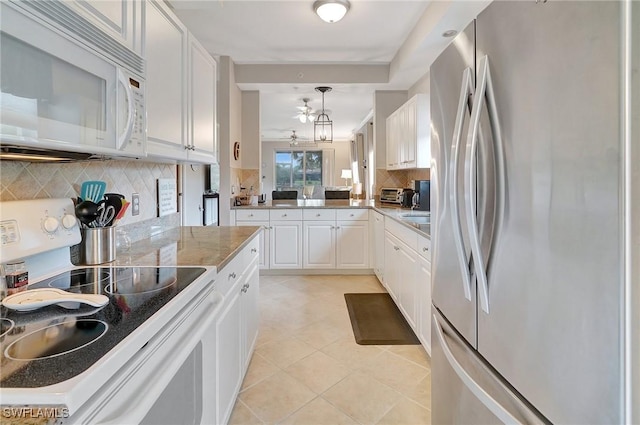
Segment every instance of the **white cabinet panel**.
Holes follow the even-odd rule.
[[[189,41],[189,114],[188,153],[189,159],[212,163],[217,161],[216,120],[216,94],[217,64],[201,44],[190,34]]]
[[[385,226],[384,215],[372,210],[371,219],[370,223],[372,229],[371,234],[373,239],[370,244],[373,249],[372,261],[373,261],[372,267],[380,282],[384,282],[384,260],[385,256],[384,247],[384,235],[385,231],[384,226]]]
[[[429,168],[431,159],[430,150],[430,115],[429,94],[418,94],[410,99],[390,115],[386,120],[387,132],[386,144],[387,168],[391,170],[398,169]]]
[[[416,276],[416,280],[418,299],[418,331],[417,335],[428,353],[431,354],[431,263],[423,257],[419,257],[418,262],[418,270]]]
[[[185,149],[187,133],[186,118],[187,87],[186,82],[187,39],[188,35],[186,28],[163,2],[157,1],[147,1],[145,18],[147,74],[146,87],[147,120],[148,130],[148,155],[154,155],[186,159],[187,153]]]
[[[268,221],[270,218],[270,214],[269,210],[251,209],[235,209],[236,215],[236,221]]]
[[[271,221],[270,228],[270,268],[302,268],[302,221]]]
[[[366,221],[368,220],[368,209],[361,209],[353,208],[351,209],[342,209],[336,210],[336,220],[341,221],[351,220]]]
[[[369,234],[368,221],[337,221],[337,269],[343,269],[356,268],[360,269],[369,267],[369,255],[368,251],[369,243],[368,238]]]
[[[275,220],[280,221],[294,221],[303,219],[303,214],[302,209],[295,209],[272,209],[270,212],[270,220],[273,221]]]
[[[303,225],[304,232],[303,235],[303,268],[332,269],[336,267],[336,225],[335,221],[305,221]]]
[[[242,286],[241,291],[242,321],[243,321],[242,330],[243,352],[243,371],[247,369],[254,349],[258,334],[259,324],[259,270],[256,262],[250,263],[250,265]]]

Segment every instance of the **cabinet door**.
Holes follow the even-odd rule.
[[[304,268],[332,269],[336,267],[336,221],[305,221],[303,225],[303,264]]]
[[[186,159],[186,120],[187,110],[186,106],[187,98],[186,76],[187,44],[187,30],[163,2],[149,0],[147,4],[145,17],[147,74],[146,87],[146,97],[148,148],[148,154],[179,159]]]
[[[368,238],[369,234],[368,225],[368,221],[337,221],[337,239],[336,243],[337,247],[337,268],[343,268],[347,269],[352,268],[360,269],[369,267],[369,243]]]
[[[189,41],[189,144],[189,159],[204,162],[216,162],[216,62],[194,37],[190,36]]]
[[[91,23],[106,33],[112,38],[142,56],[142,18],[144,11],[143,2],[139,0],[93,0],[89,1],[75,0],[66,4],[91,21]]]
[[[236,395],[240,386],[243,367],[242,343],[241,320],[240,285],[236,285],[229,293],[227,303],[216,322],[216,354],[217,398],[218,414],[217,423],[227,423],[236,399]]]
[[[398,115],[396,111],[387,118],[386,123],[386,143],[387,169],[393,169],[397,168],[398,162],[398,143],[397,139],[398,127]]]
[[[417,335],[428,353],[431,354],[431,263],[421,256],[418,260],[418,270],[416,276],[416,281],[418,297],[418,315],[419,319]]]
[[[381,214],[374,212],[372,223],[373,232],[372,230],[373,240],[371,244],[374,248],[373,257],[373,269],[380,282],[384,282],[384,260],[385,256],[384,247],[384,218]]]
[[[393,299],[398,303],[398,288],[397,290],[399,276],[398,275],[399,266],[398,263],[398,253],[399,249],[398,240],[388,232],[385,232],[384,247],[384,267],[385,277],[383,284]]]
[[[397,289],[398,297],[398,305],[411,327],[416,331],[417,317],[417,294],[416,289],[417,253],[401,242],[397,245],[401,248],[397,251],[397,261],[398,269],[397,273],[398,279]]]
[[[270,227],[270,266],[272,269],[285,268],[290,268],[297,269],[302,268],[302,221],[272,221]]]
[[[405,104],[405,121],[403,151],[404,152],[403,163],[405,168],[416,168],[417,129],[416,125],[417,123],[416,119],[417,107],[416,98],[414,97]]]
[[[243,373],[245,373],[253,352],[257,338],[259,325],[259,271],[257,263],[250,264],[250,269],[247,273],[241,294],[242,306],[243,332]]]

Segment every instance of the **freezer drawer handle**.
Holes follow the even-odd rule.
[[[471,76],[471,68],[466,68],[463,73],[462,83],[451,147],[451,157],[449,170],[452,170],[451,174],[449,192],[451,207],[451,212],[453,227],[454,244],[456,248],[458,262],[463,278],[464,293],[467,300],[471,301],[471,286],[472,286],[467,254],[465,251],[461,221],[460,216],[460,208],[458,202],[459,187],[457,170],[460,158],[461,144],[461,139],[463,128],[465,111],[467,103],[468,97],[473,94],[473,88]]]
[[[436,329],[436,333],[443,352],[449,364],[463,383],[491,412],[505,424],[522,424],[522,422],[509,413],[502,405],[489,394],[469,375],[455,358],[448,345],[445,339],[440,322],[437,315],[433,314],[432,319]]]

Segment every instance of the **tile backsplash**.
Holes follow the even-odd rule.
[[[381,189],[386,187],[395,188],[409,188],[411,180],[430,180],[430,169],[393,170],[380,169],[376,169],[376,180],[374,196],[379,196]]]
[[[0,200],[4,201],[46,198],[74,198],[79,196],[81,182],[89,180],[101,180],[107,182],[107,192],[122,193],[129,201],[133,192],[140,194],[140,214],[132,217],[130,208],[118,225],[126,229],[132,241],[136,241],[180,224],[179,213],[157,218],[157,191],[156,187],[158,178],[177,178],[177,165],[129,160],[108,160],[106,161],[84,161],[61,164],[35,163],[12,161],[0,161]]]

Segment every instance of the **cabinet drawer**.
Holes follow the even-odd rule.
[[[244,270],[244,252],[240,251],[222,270],[218,271],[216,283],[218,291],[226,296],[230,290],[241,277]]]
[[[260,245],[259,247],[260,236],[256,235],[245,247],[242,252],[244,259],[243,269],[247,269],[250,264],[255,260],[258,260],[260,253],[259,254]]]
[[[302,209],[272,209],[270,212],[270,219],[272,220],[285,221],[302,220]]]
[[[269,220],[269,210],[247,209],[236,209],[236,221],[265,221]]]
[[[357,209],[342,209],[336,210],[336,220],[341,221],[351,220],[364,221],[368,221],[368,209],[362,208]]]
[[[418,245],[418,234],[413,230],[398,222],[394,220],[385,220],[385,229],[395,236],[415,251],[417,251]]]
[[[431,262],[431,241],[427,238],[422,236],[418,236],[418,252],[420,256],[421,256],[430,262]]]
[[[304,209],[303,212],[303,220],[317,220],[332,221],[336,220],[336,210],[330,209]]]

